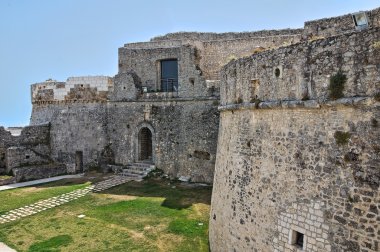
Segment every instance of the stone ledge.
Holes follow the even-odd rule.
[[[220,100],[218,96],[207,96],[203,97],[177,97],[157,98],[151,98],[145,99],[141,98],[137,100],[127,100],[113,101],[109,101],[107,102],[111,104],[114,103],[137,103],[142,102],[140,103],[153,102],[171,102],[171,101],[175,102],[180,101],[178,102],[189,101],[219,101]]]
[[[351,97],[347,98],[343,98],[335,100],[328,101],[318,100],[308,100],[304,101],[300,100],[273,101],[263,101],[258,104],[252,103],[230,104],[219,106],[218,109],[220,111],[241,110],[264,109],[293,109],[297,108],[318,109],[322,107],[345,106],[369,106],[377,102],[373,97]]]

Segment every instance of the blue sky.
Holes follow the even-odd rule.
[[[187,0],[138,0],[134,1],[124,0],[0,0],[0,126],[19,126],[28,124],[31,112],[30,91],[30,84],[51,78],[64,81],[70,76],[95,75],[107,75],[112,76],[117,73],[117,49],[127,42],[146,41],[155,36],[178,31],[201,31],[205,32],[252,31],[265,29],[302,28],[304,21],[340,15],[353,12],[372,9],[380,6],[379,0],[236,0]]]

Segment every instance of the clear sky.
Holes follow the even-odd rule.
[[[65,81],[69,76],[100,75],[114,76],[117,72],[117,49],[127,42],[146,41],[155,36],[178,31],[224,32],[233,31],[252,31],[265,29],[302,28],[305,21],[355,12],[361,10],[369,10],[380,6],[380,0],[186,0],[45,0],[0,0],[0,126],[19,126],[28,125],[31,111],[30,84],[43,81],[50,78]]]

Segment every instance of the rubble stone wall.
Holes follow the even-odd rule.
[[[357,32],[351,32],[315,41],[307,41],[270,51],[259,53],[230,63],[222,70],[220,118],[218,145],[210,222],[210,244],[213,251],[378,251],[380,239],[378,232],[380,172],[379,168],[380,134],[378,123],[380,112],[379,92],[380,88],[380,61],[379,50],[373,45],[380,40],[378,27]],[[344,98],[332,100],[329,95],[330,77],[340,71],[347,77],[343,91]],[[301,235],[303,239],[302,247],[295,242]]]
[[[190,177],[192,181],[212,183],[213,179],[214,169],[216,154],[216,147],[218,131],[219,113],[217,110],[218,101],[215,97],[203,100],[181,99],[174,99],[166,100],[157,99],[152,101],[136,102],[113,102],[108,105],[108,121],[113,123],[109,125],[109,131],[111,147],[115,155],[115,162],[124,165],[138,161],[138,136],[139,130],[143,127],[148,127],[153,135],[153,161],[157,167],[163,170],[173,178],[184,176]],[[205,153],[205,155],[199,155],[199,153]]]

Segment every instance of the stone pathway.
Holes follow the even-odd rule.
[[[39,201],[33,204],[12,210],[0,216],[0,224],[6,223],[20,219],[43,211],[61,205],[79,198],[84,196],[92,192],[98,192],[109,189],[109,188],[123,184],[134,179],[128,177],[114,176],[108,179],[86,187],[83,189],[78,189],[71,192],[47,199]]]
[[[1,186],[0,187],[0,191],[18,188],[20,187],[24,187],[33,185],[46,183],[64,179],[71,178],[79,178],[83,176],[83,174],[78,174],[74,175],[67,175],[59,176],[48,178],[36,180],[25,182],[18,183]],[[1,252],[1,249],[0,251]]]

